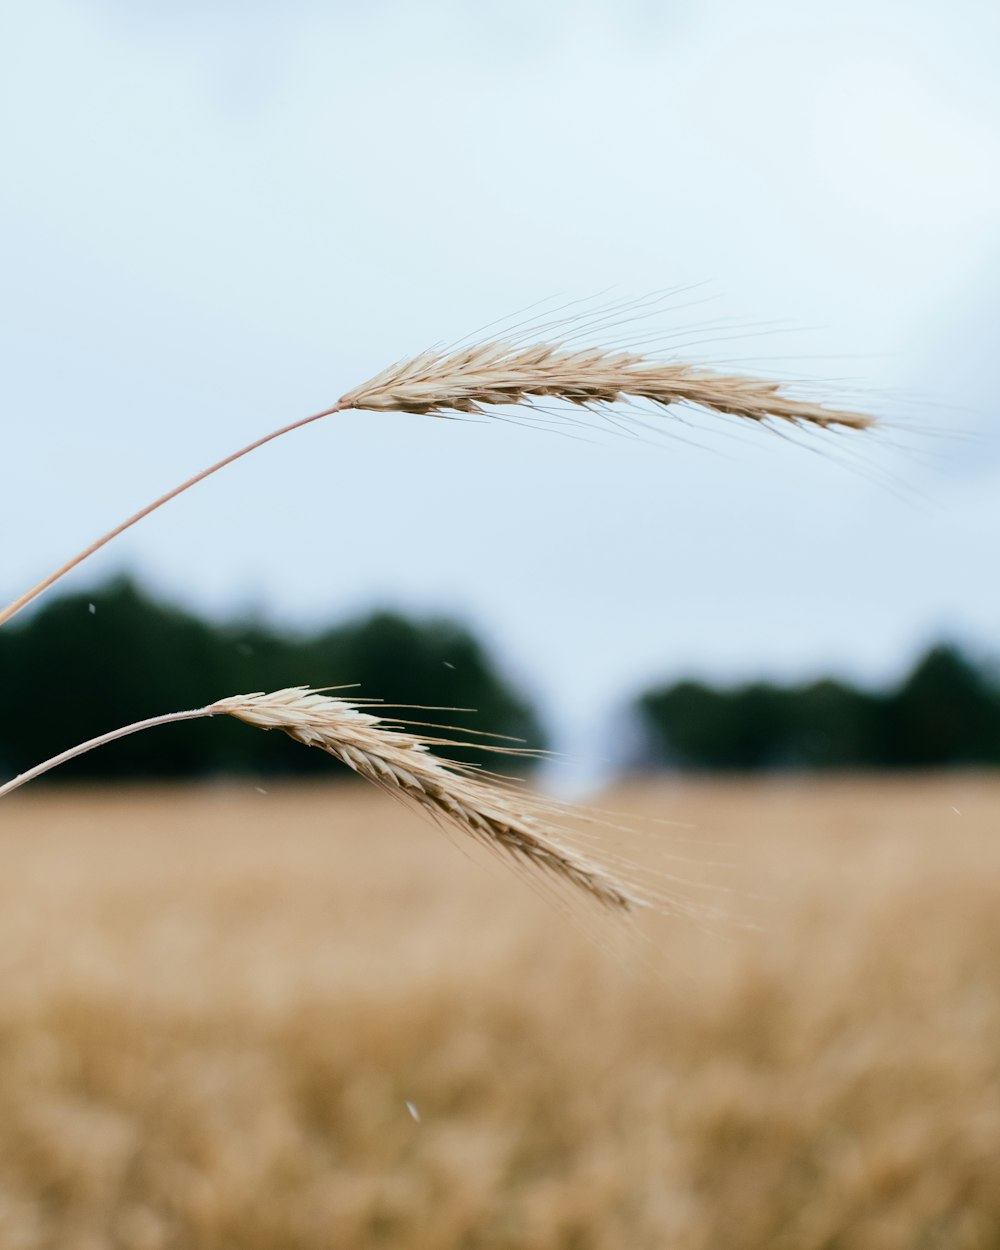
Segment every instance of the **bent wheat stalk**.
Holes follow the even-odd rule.
[[[682,403],[756,422],[779,421],[797,426],[862,430],[875,424],[871,416],[794,398],[784,393],[781,383],[743,375],[725,374],[687,364],[662,362],[641,354],[595,348],[572,350],[555,341],[526,345],[500,340],[450,352],[426,352],[387,368],[367,382],[344,394],[333,406],[272,431],[181,483],[102,536],[0,611],[0,626],[79,564],[140,520],[214,473],[278,437],[333,414],[348,410],[397,411],[417,414],[482,413],[494,406],[536,407],[539,400],[555,401],[599,411],[632,400],[644,400],[664,409]]]
[[[226,714],[260,729],[280,729],[300,743],[326,751],[361,776],[487,845],[512,857],[517,863],[570,885],[616,911],[629,911],[644,901],[615,876],[562,843],[558,826],[545,818],[547,809],[509,785],[432,754],[430,742],[448,746],[447,740],[423,738],[397,728],[381,718],[342,699],[297,687],[272,692],[233,696],[199,708],[144,720],[85,742],[0,785],[1,797],[73,758],[132,733],[179,721]]]
[[[333,414],[337,409],[337,405],[286,425],[254,441],[189,478],[148,504],[88,546],[0,611],[0,626],[86,559],[122,533],[162,506],[221,469],[262,446],[285,434]]]

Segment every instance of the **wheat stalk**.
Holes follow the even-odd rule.
[[[121,534],[170,501],[223,468],[262,446],[287,433],[331,415],[338,410],[336,405],[281,427],[254,441],[185,480],[126,519],[78,553],[0,611],[0,626],[7,621],[85,560]]]
[[[549,809],[508,784],[434,755],[430,745],[461,745],[445,740],[417,736],[345,700],[296,686],[274,692],[232,696],[200,708],[144,720],[89,740],[29,770],[0,787],[0,798],[53,768],[111,741],[163,724],[224,714],[261,729],[279,729],[304,745],[322,749],[366,779],[515,860],[579,890],[615,910],[629,911],[643,900],[609,872],[562,844],[559,827],[547,817]]]
[[[335,405],[286,425],[254,441],[179,484],[103,535],[0,611],[0,626],[96,551],[154,511],[214,473],[278,437],[336,413],[352,409],[438,414],[447,412],[482,413],[490,407],[516,405],[532,407],[541,399],[593,409],[609,408],[631,400],[645,400],[663,408],[682,403],[760,423],[773,419],[799,426],[864,430],[875,423],[869,415],[793,398],[783,392],[781,383],[742,375],[725,374],[687,364],[661,362],[641,354],[597,348],[571,350],[556,341],[522,345],[500,340],[449,352],[426,352],[387,368],[362,385],[344,394]]]

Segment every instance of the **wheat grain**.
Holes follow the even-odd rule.
[[[556,826],[541,819],[526,795],[499,781],[433,755],[429,748],[429,740],[387,725],[384,720],[341,699],[298,687],[265,694],[242,695],[220,700],[207,709],[210,714],[226,714],[262,729],[280,729],[301,744],[322,749],[362,776],[522,863],[565,881],[614,909],[627,910],[641,901],[604,869],[561,844]]]
[[[785,395],[781,383],[744,375],[733,375],[680,363],[661,362],[641,354],[595,348],[570,351],[557,342],[522,345],[501,341],[480,344],[449,353],[426,352],[390,367],[340,398],[338,408],[419,413],[479,413],[494,405],[531,405],[538,399],[555,400],[586,407],[609,406],[628,399],[642,399],[663,407],[684,403],[758,422],[770,419],[824,428],[839,426],[859,430],[873,426],[873,418],[863,413],[833,408]]]

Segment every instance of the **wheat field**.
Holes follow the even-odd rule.
[[[609,796],[607,806],[679,824],[650,826],[642,846],[692,857],[724,919],[649,918],[633,936],[585,899],[567,916],[521,877],[377,794],[347,785],[116,790],[30,789],[4,802],[0,835],[0,1245],[6,1250],[424,1247],[729,1250],[969,1250],[1000,1245],[1000,779],[957,774],[933,779],[650,783]]]

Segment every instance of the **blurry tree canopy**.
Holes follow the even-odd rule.
[[[983,766],[1000,764],[1000,676],[991,665],[979,664],[954,646],[942,645],[932,648],[897,687],[881,692],[865,691],[831,678],[792,688],[763,683],[723,689],[690,680],[651,690],[637,698],[634,708],[640,723],[643,746],[634,763],[641,767],[747,771],[790,769],[908,769],[941,766]]]
[[[482,645],[462,626],[446,619],[412,620],[386,611],[314,634],[295,637],[259,623],[215,623],[153,599],[124,576],[97,590],[52,599],[38,611],[0,630],[0,772],[5,779],[75,744],[122,725],[166,712],[197,707],[228,695],[306,684],[314,688],[344,686],[343,697],[377,697],[392,705],[413,704],[476,710],[439,712],[393,708],[386,715],[508,735],[536,748],[545,746],[534,709],[505,683]],[[262,733],[222,717],[162,727],[115,742],[58,770],[53,776],[140,779],[206,775],[330,773],[341,768],[328,755],[297,744],[280,732]],[[486,764],[494,769],[512,761],[492,754]],[[441,751],[455,758],[478,758],[465,750]]]

